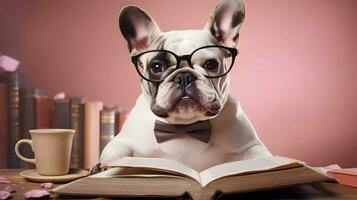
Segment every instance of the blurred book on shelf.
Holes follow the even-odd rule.
[[[20,161],[14,153],[14,146],[19,139],[30,139],[29,129],[36,129],[57,128],[66,129],[74,129],[75,131],[71,155],[71,168],[86,168],[88,169],[98,162],[99,156],[105,146],[120,130],[127,116],[126,112],[115,107],[109,108],[103,106],[103,102],[99,101],[86,101],[84,97],[73,96],[66,98],[65,92],[61,92],[54,95],[46,94],[42,89],[26,87],[24,83],[23,78],[17,68],[19,62],[6,56],[0,56],[0,139],[0,168],[33,168],[34,166],[28,164]],[[21,145],[20,152],[24,155],[30,158],[35,157],[29,145]],[[7,69],[4,72],[1,68]]]
[[[74,133],[73,141],[71,157],[71,163],[70,161],[71,168],[82,168],[83,166],[83,157],[84,147],[83,143],[84,139],[84,98],[80,97],[71,97],[70,99],[71,111],[71,129],[75,129],[75,135]]]
[[[13,149],[16,143],[20,138],[21,140],[20,129],[20,93],[19,95],[20,88],[24,84],[20,80],[20,74],[17,70],[13,72],[6,72],[8,87],[8,113],[9,127],[8,125],[9,131],[9,143],[10,149]],[[16,155],[14,151],[9,151],[8,154],[8,164],[10,168],[18,168],[19,166],[20,161]]]
[[[36,128],[40,129],[41,128],[52,128],[53,122],[54,105],[54,101],[51,97],[47,96],[36,96],[35,100],[36,104],[35,106],[36,110]]]
[[[35,108],[36,100],[36,96],[43,95],[44,93],[45,92],[41,89],[37,88],[30,88],[28,89],[24,88],[20,90],[20,131],[20,135],[21,139],[29,139],[31,138],[29,132],[30,129],[35,129],[36,127],[36,112]],[[20,153],[26,157],[31,158],[35,157],[34,156],[33,151],[29,145],[22,145],[19,149]],[[25,168],[31,168],[35,167],[33,165],[26,162],[20,161],[20,166],[18,167]]]
[[[100,153],[100,112],[103,108],[103,102],[99,101],[87,101],[84,105],[85,110],[84,111],[85,120],[84,121],[84,168],[87,169],[91,168],[93,166],[98,162]]]
[[[0,168],[7,168],[8,166],[8,157],[7,159],[8,153],[8,147],[9,149],[8,142],[9,138],[8,137],[8,99],[7,84],[4,76],[0,76],[0,160],[1,160],[0,164]]]
[[[54,109],[53,124],[53,128],[70,129],[71,127],[71,110],[70,101],[71,100],[63,98],[65,99],[55,99],[54,102]]]
[[[23,84],[22,77],[17,69],[20,62],[12,58],[7,56],[0,53],[0,81],[2,85],[1,98],[2,96],[1,106],[7,106],[2,111],[1,117],[5,118],[2,120],[3,126],[0,131],[2,131],[0,136],[4,136],[4,138],[0,138],[4,144],[3,148],[5,148],[6,156],[0,158],[2,160],[6,160],[3,165],[5,165],[10,168],[14,168],[19,167],[19,160],[15,154],[12,150],[15,144],[20,138],[20,122],[19,115],[20,117],[19,92],[21,86],[22,88]],[[0,156],[4,156],[2,153]]]
[[[116,134],[120,133],[121,129],[122,130],[124,123],[126,120],[128,116],[128,112],[127,111],[123,109],[119,109],[117,118],[115,119],[117,120],[116,125]]]
[[[116,126],[118,116],[118,112],[117,107],[109,108],[108,107],[104,107],[103,110],[100,111],[100,152],[102,152],[107,143],[112,139],[113,139],[116,134],[117,128],[117,124]]]

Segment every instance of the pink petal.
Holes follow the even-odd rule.
[[[64,92],[60,92],[56,94],[55,93],[54,98],[56,100],[61,99],[65,99],[66,96]]]
[[[46,183],[42,183],[40,186],[42,187],[40,188],[49,189],[53,188],[54,184],[52,183],[48,183],[50,182]]]
[[[48,191],[44,190],[32,190],[30,191],[25,193],[25,198],[38,198],[48,196],[51,194]]]
[[[337,169],[341,169],[341,167],[339,165],[335,164],[331,165],[322,167],[318,167],[318,168],[322,173],[326,174],[330,171]]]
[[[7,176],[0,176],[0,183],[11,183],[11,178]]]
[[[3,200],[7,199],[11,196],[10,192],[4,191],[0,191],[0,200]]]
[[[6,186],[4,189],[4,191],[6,191],[10,193],[12,193],[16,191],[14,187],[10,186]]]
[[[342,169],[341,168],[338,164],[332,164],[334,165],[325,166],[324,168],[329,171],[338,169]]]
[[[2,68],[6,71],[12,72],[16,71],[17,68],[19,64],[19,61],[16,60],[10,57],[3,55],[1,55],[0,58],[0,68]]]

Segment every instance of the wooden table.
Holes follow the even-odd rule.
[[[223,196],[220,200],[228,199],[241,200],[249,200],[253,199],[266,200],[300,200],[304,199],[313,200],[357,200],[357,188],[350,187],[342,185],[335,183],[331,183],[323,182],[325,183],[320,183],[309,185],[294,186],[292,187],[267,191],[256,192],[240,194]],[[0,169],[0,176],[8,176],[12,178],[12,182],[11,185],[16,189],[16,193],[12,193],[12,197],[11,200],[20,199],[24,199],[24,195],[27,191],[35,189],[40,189],[40,183],[31,182],[20,176],[21,169]],[[0,190],[2,190],[5,186],[10,184],[4,184],[0,183]]]

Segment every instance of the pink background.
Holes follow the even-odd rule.
[[[244,109],[254,124],[261,138],[273,153],[298,158],[315,165],[324,165],[337,163],[345,167],[357,166],[357,25],[357,0],[337,0],[246,0],[247,13],[246,20],[240,35],[240,54],[232,72],[232,92],[239,97]],[[198,29],[203,27],[211,11],[216,4],[217,0],[175,1],[152,0],[148,1],[115,1],[85,0],[38,1],[0,0],[0,51],[21,61],[20,70],[24,75],[28,86],[44,88],[50,94],[63,91],[70,95],[82,95],[90,99],[102,100],[108,105],[119,105],[128,109],[132,107],[140,91],[138,77],[130,61],[125,42],[118,30],[118,12],[124,5],[135,4],[145,8],[156,20],[163,31],[178,29]]]

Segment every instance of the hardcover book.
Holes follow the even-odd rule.
[[[54,100],[51,98],[47,96],[37,96],[36,99],[36,106],[35,104],[36,110],[36,128],[40,129],[41,128],[52,128],[54,108]]]
[[[8,156],[9,166],[11,168],[15,168],[19,167],[19,162],[20,162],[15,153],[13,149],[14,149],[16,143],[20,138],[20,104],[20,98],[19,94],[20,86],[20,76],[18,71],[13,71],[15,72],[6,72],[6,73],[8,80],[8,117],[9,127],[8,125],[10,137],[9,138],[9,146],[11,151],[8,152]]]
[[[82,168],[83,166],[83,158],[84,144],[83,146],[84,140],[84,102],[83,98],[79,97],[72,97],[71,99],[70,97],[71,111],[71,128],[75,130],[75,133],[73,139],[72,151],[71,156],[71,168]]]
[[[121,130],[125,121],[126,120],[128,115],[127,111],[123,110],[122,110],[118,112],[118,115],[116,119],[117,123],[116,121],[116,134],[118,134]]]
[[[102,110],[103,106],[103,102],[97,101],[89,101],[85,103],[85,109],[84,113],[85,117],[84,118],[85,122],[84,128],[85,126],[84,135],[84,168],[87,169],[91,168],[93,166],[97,163],[99,159],[100,149],[100,110]]]
[[[347,168],[343,169],[336,169],[326,172],[333,177],[341,184],[347,185],[353,187],[357,187],[357,168]]]
[[[118,114],[117,109],[116,107],[112,108],[107,108],[105,107],[104,109],[100,111],[100,152],[102,152],[107,143],[116,135],[116,125]]]
[[[8,157],[8,130],[8,98],[7,94],[8,94],[7,90],[8,88],[6,83],[0,80],[0,139],[0,160],[1,160],[0,164],[0,168],[7,168],[8,166],[8,161],[7,163]]]
[[[20,135],[21,139],[29,139],[31,138],[29,132],[30,129],[32,129],[36,128],[36,118],[35,101],[35,97],[44,94],[43,90],[42,90],[38,88],[34,88],[32,89],[20,89],[20,123],[21,133]],[[31,158],[35,157],[29,145],[22,145],[19,150],[21,154],[25,156],[26,157]],[[20,161],[20,164],[19,164],[21,168],[32,168],[35,166],[29,163]]]
[[[158,158],[148,158],[126,157],[109,163],[105,163],[104,166],[110,168],[109,170],[87,177],[53,189],[53,192],[59,195],[82,196],[123,197],[189,197],[192,199],[217,199],[221,194],[235,193],[239,193],[277,188],[322,181],[331,179],[316,169],[300,161],[284,157],[276,156],[262,158],[230,162],[217,165],[200,172],[198,172],[187,166],[181,163],[176,161]]]
[[[70,100],[68,99],[55,99],[54,102],[54,110],[53,123],[53,127],[56,128],[70,129],[71,127],[71,113]]]

